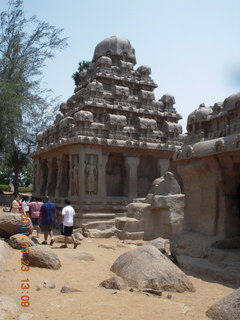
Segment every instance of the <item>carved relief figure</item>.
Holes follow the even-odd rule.
[[[85,170],[86,192],[88,194],[96,194],[97,192],[97,164],[96,166],[97,161],[97,157],[92,155],[88,155],[86,162]]]

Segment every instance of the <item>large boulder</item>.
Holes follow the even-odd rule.
[[[239,320],[240,318],[240,287],[239,289],[229,295],[225,297],[215,304],[209,308],[206,314],[209,318],[216,320]]]
[[[170,291],[174,292],[195,291],[192,283],[183,272],[166,257],[156,248],[151,245],[147,245],[133,249],[119,256],[112,266],[111,271],[115,273],[126,281],[128,285],[137,288],[149,288],[157,290]]]
[[[44,268],[55,269],[55,270],[60,268],[61,267],[61,263],[57,255],[51,250],[47,248],[40,246],[32,246],[34,247],[30,247],[27,253],[24,253],[24,260],[28,260],[30,266],[35,266]]]
[[[12,235],[21,233],[32,232],[33,228],[32,224],[30,219],[26,218],[25,217],[23,221],[21,214],[7,213],[0,216],[0,237],[8,238]]]
[[[24,247],[28,246],[28,247],[37,245],[29,238],[29,237],[23,234],[16,234],[10,237],[8,242],[11,247],[15,249],[21,249],[23,248],[22,244],[24,243]],[[27,242],[27,246],[26,244]]]

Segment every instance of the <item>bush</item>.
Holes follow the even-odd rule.
[[[0,191],[1,189],[4,193],[4,191],[9,191],[9,186],[7,185],[0,185]]]
[[[32,192],[32,188],[28,187],[19,187],[19,193],[31,193]]]
[[[30,193],[32,192],[32,188],[30,187],[19,187],[19,193]],[[2,190],[4,192],[8,192],[9,190],[9,185],[0,184],[0,190]]]

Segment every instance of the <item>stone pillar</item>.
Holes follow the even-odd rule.
[[[168,171],[169,165],[169,159],[160,159],[162,158],[158,159],[158,171],[160,174],[160,176],[162,176]]]
[[[49,193],[51,183],[52,171],[52,162],[49,158],[47,161],[48,173],[47,179],[46,190],[46,195],[50,194]]]
[[[106,189],[106,166],[108,159],[108,157],[109,153],[106,153],[102,154],[99,167],[98,187],[98,195],[105,198],[107,194]]]
[[[80,201],[84,199],[85,199],[85,155],[84,151],[81,150],[80,154],[79,152],[79,199]]]
[[[58,171],[57,177],[57,181],[56,188],[55,197],[60,197],[60,190],[62,181],[63,169],[63,162],[62,160],[58,158],[56,161],[57,161]]]
[[[128,184],[128,197],[131,198],[135,198],[137,197],[138,187],[138,181],[137,170],[140,160],[138,157],[132,156],[128,156],[126,157],[125,158],[125,165],[127,170]]]

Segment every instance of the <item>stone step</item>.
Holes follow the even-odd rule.
[[[117,235],[120,240],[143,240],[144,236],[144,232],[143,231],[137,232],[129,232],[121,230],[117,230]]]
[[[115,226],[115,221],[114,219],[102,220],[89,220],[89,219],[85,221],[85,218],[82,224],[82,228],[83,226],[84,230],[89,229],[95,229],[102,230],[109,229]]]
[[[236,268],[234,266],[233,268],[229,267],[225,268],[216,263],[212,262],[207,259],[199,258],[194,258],[187,256],[181,255],[177,255],[176,258],[180,268],[187,271],[193,271],[193,272],[208,276],[214,279],[219,280],[224,280],[232,283],[239,284],[240,284],[240,276],[239,272],[236,272]]]
[[[106,238],[115,237],[117,232],[117,229],[113,227],[112,228],[106,229],[105,230],[91,229],[83,230],[83,234],[85,237],[96,238]]]
[[[76,213],[76,218],[81,219],[95,220],[99,220],[104,219],[102,220],[114,219],[116,215],[115,213],[103,213],[99,212],[101,213]]]
[[[238,249],[215,249],[215,247],[212,251],[210,257],[209,255],[209,260],[212,262],[216,263],[223,267],[238,267],[240,271],[240,248]]]
[[[126,231],[133,232],[143,231],[143,221],[140,221],[134,218],[128,217],[124,216],[126,217],[116,217],[115,220],[115,225],[117,229]]]

